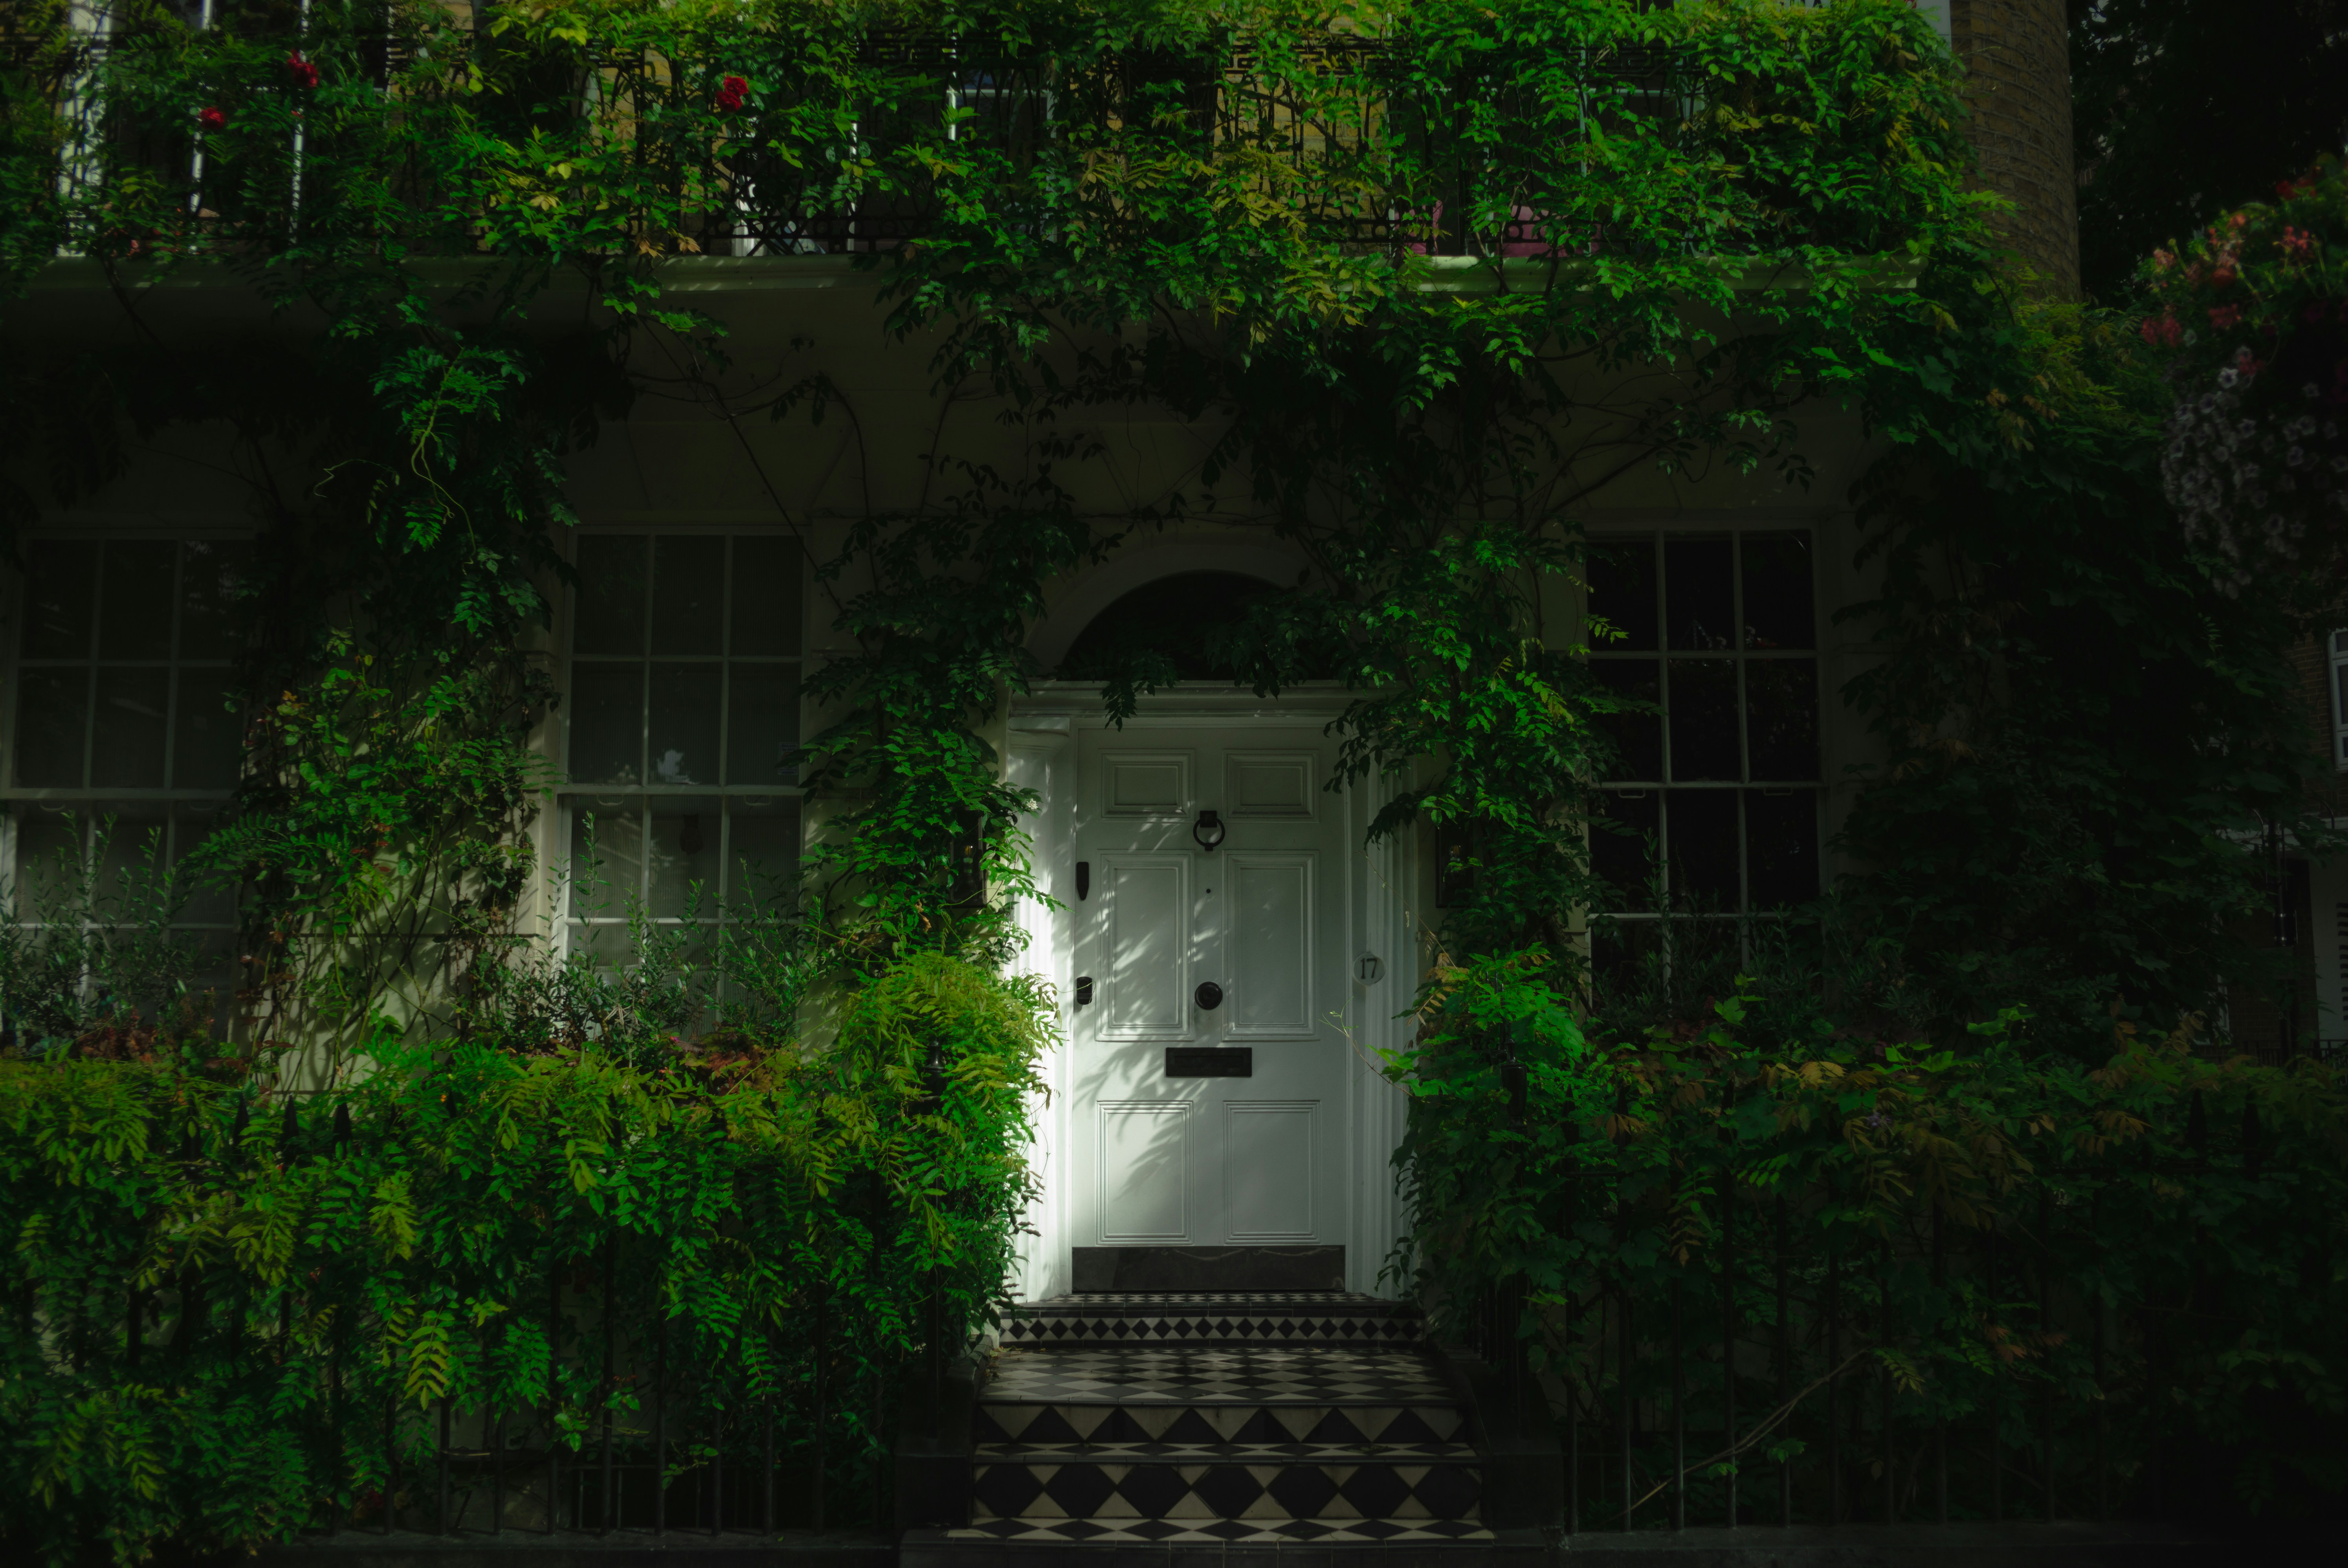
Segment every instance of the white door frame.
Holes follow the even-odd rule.
[[[1373,1066],[1378,1051],[1403,1045],[1412,1025],[1394,1016],[1408,1007],[1419,969],[1415,858],[1405,842],[1363,847],[1367,826],[1392,792],[1383,781],[1372,780],[1341,796],[1348,851],[1342,860],[1347,941],[1357,970],[1337,988],[1354,1049],[1341,1113],[1347,1144],[1344,1181],[1347,1289],[1391,1295],[1377,1280],[1404,1224],[1390,1159],[1405,1131],[1406,1098]],[[1072,1026],[1074,863],[1078,728],[1105,724],[1097,683],[1052,682],[1011,702],[1006,771],[1011,783],[1037,791],[1041,809],[1021,824],[1031,838],[1036,886],[1062,907],[1057,911],[1025,903],[1018,918],[1030,944],[1014,967],[1051,982],[1060,998],[1063,1030]],[[1066,1051],[1045,1064],[1048,1098],[1033,1108],[1036,1137],[1032,1153],[1044,1187],[1023,1255],[1022,1296],[1034,1300],[1069,1290],[1070,1068]],[[1146,698],[1125,729],[1203,728],[1239,731],[1326,723],[1344,710],[1351,694],[1317,684],[1273,700],[1226,689],[1179,690]],[[1363,954],[1378,958],[1378,975],[1366,981],[1358,970]]]

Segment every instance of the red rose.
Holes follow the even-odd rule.
[[[749,86],[746,78],[736,75],[726,75],[722,80],[716,100],[721,110],[730,113],[738,110],[746,100]]]
[[[305,60],[298,50],[288,54],[284,65],[295,86],[300,88],[314,89],[319,85],[320,76],[315,66]]]
[[[219,130],[227,125],[227,115],[216,107],[206,107],[200,110],[197,117],[200,126],[208,130]]]
[[[2219,329],[2230,329],[2238,324],[2241,316],[2241,307],[2233,305],[2210,308],[2209,314],[2213,326]]]

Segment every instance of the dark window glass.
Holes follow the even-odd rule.
[[[229,659],[237,654],[239,603],[251,560],[251,547],[242,541],[191,540],[183,545],[179,655],[184,659]]]
[[[91,784],[98,787],[159,788],[164,785],[170,671],[161,668],[102,668],[98,671],[96,718],[91,755]]]
[[[1602,715],[1599,722],[1600,733],[1612,744],[1617,754],[1605,776],[1611,779],[1658,781],[1662,778],[1662,719],[1658,712],[1629,711]],[[1616,698],[1655,705],[1660,701],[1660,676],[1657,660],[1602,660],[1592,662],[1592,672],[1599,686]]]
[[[1740,778],[1735,664],[1727,660],[1672,660],[1667,709],[1671,740],[1671,778],[1676,782],[1708,780],[1735,781]]]
[[[731,651],[736,655],[773,655],[796,658],[800,654],[801,595],[799,582],[799,547],[794,538],[777,537],[746,537],[734,539],[734,572],[731,589]]]
[[[1748,535],[1742,540],[1745,646],[1753,650],[1807,650],[1816,646],[1815,610],[1810,538],[1807,533],[1775,535]]]
[[[225,699],[231,672],[225,669],[183,669],[177,698],[171,783],[178,788],[229,788],[236,782],[242,728],[241,717],[227,711]]]
[[[1810,780],[1818,777],[1818,706],[1814,660],[1753,660],[1746,664],[1748,737],[1753,780]]]
[[[1666,818],[1672,903],[1676,910],[1693,912],[1735,911],[1740,904],[1737,792],[1730,790],[1668,792]]]
[[[1622,635],[1619,641],[1591,640],[1593,649],[1648,651],[1657,648],[1657,597],[1654,578],[1654,548],[1652,540],[1643,539],[1592,547],[1588,562],[1590,615],[1603,620]]]
[[[1633,994],[1653,988],[1661,979],[1665,962],[1662,922],[1601,920],[1593,926],[1591,936],[1592,980],[1602,1007],[1609,997]]]
[[[90,655],[91,605],[95,581],[96,550],[90,544],[44,540],[31,547],[22,655],[29,659],[88,659]]]
[[[1749,846],[1751,906],[1756,910],[1776,909],[1806,903],[1818,897],[1818,797],[1816,791],[1801,790],[1782,794],[1746,791],[1746,828]]]
[[[1664,547],[1664,571],[1670,649],[1676,651],[1726,651],[1735,647],[1731,541],[1725,539],[1669,540]]]
[[[722,651],[726,539],[713,536],[661,537],[655,545],[651,651],[656,654],[715,654]]]
[[[651,799],[647,912],[656,918],[706,917],[716,916],[721,856],[719,803],[714,797],[657,796]]]
[[[665,785],[712,784],[719,782],[719,754],[721,666],[715,664],[652,664],[647,733],[647,783]]]
[[[1613,891],[1615,907],[1627,912],[1650,912],[1654,908],[1653,884],[1660,817],[1658,794],[1649,793],[1638,794],[1608,794],[1601,800],[1601,817],[1592,824],[1590,838],[1592,872]]]
[[[83,783],[85,733],[89,678],[88,666],[60,669],[32,668],[19,671],[15,722],[14,783],[20,787],[80,787]]]
[[[736,663],[731,669],[726,783],[734,785],[770,786],[796,782],[796,767],[789,760],[796,747],[798,728],[797,665]]]
[[[798,843],[798,815],[796,806],[788,801],[736,800],[728,806],[729,856],[725,894],[730,912],[737,916],[769,916],[788,911],[792,907]]]
[[[573,666],[568,708],[570,749],[569,774],[573,782],[587,784],[632,784],[639,782],[644,740],[644,667],[640,664],[582,664]]]
[[[170,657],[173,618],[175,544],[170,541],[114,541],[107,544],[99,616],[98,656],[102,659],[162,660]]]
[[[1244,620],[1250,601],[1276,590],[1262,579],[1229,572],[1191,572],[1159,579],[1125,594],[1093,619],[1072,644],[1057,672],[1062,679],[1111,680],[1140,655],[1155,655],[1169,661],[1179,679],[1235,682],[1239,669],[1214,648],[1215,637]],[[1307,650],[1299,667],[1287,672],[1294,679],[1325,677],[1334,667],[1334,661]]]
[[[573,646],[577,653],[641,655],[644,650],[645,580],[647,539],[641,536],[588,535],[580,537],[577,554],[579,582]]]

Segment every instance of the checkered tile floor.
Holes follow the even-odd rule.
[[[1450,1399],[1449,1389],[1425,1358],[1413,1352],[1338,1348],[1271,1346],[1226,1348],[1151,1346],[1007,1351],[984,1395],[990,1402],[1159,1404],[1237,1403],[1383,1404]]]
[[[1464,1409],[1419,1339],[1417,1315],[1395,1304],[1336,1294],[1264,1293],[1225,1296],[1141,1295],[1062,1298],[1024,1309],[1028,1327],[1064,1322],[1071,1330],[1056,1339],[1012,1334],[976,1410],[970,1524],[944,1534],[972,1542],[1122,1544],[1438,1543],[1491,1541],[1480,1520],[1481,1477]],[[1172,1342],[1100,1344],[1104,1335],[1176,1323],[1205,1326]],[[1381,1327],[1357,1335],[1331,1327],[1352,1321]],[[1260,1337],[1235,1327],[1245,1320],[1270,1326]]]
[[[1223,1295],[1110,1293],[1060,1296],[1016,1307],[1003,1325],[1003,1342],[1009,1347],[1148,1344],[1413,1344],[1420,1338],[1424,1323],[1416,1308],[1362,1294],[1270,1292]]]

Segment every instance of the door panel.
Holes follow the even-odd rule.
[[[1313,753],[1247,751],[1233,751],[1225,755],[1225,795],[1229,815],[1235,817],[1266,816],[1311,817],[1320,795],[1319,759]]]
[[[1232,855],[1223,872],[1229,883],[1227,957],[1230,974],[1230,1036],[1233,1040],[1309,1038],[1313,1032],[1313,855]]]
[[[1069,1236],[1076,1245],[1281,1244],[1343,1241],[1350,1215],[1345,1186],[1349,1054],[1340,1022],[1326,1016],[1349,996],[1344,903],[1348,812],[1321,788],[1334,757],[1316,728],[1264,725],[1230,733],[1182,726],[1131,734],[1104,730],[1078,735],[1074,858],[1088,865],[1087,894],[1070,906],[1076,975],[1093,979],[1092,999],[1071,1017],[1069,1090],[1075,1127]],[[1247,1050],[1251,1077],[1168,1077],[1165,1050],[1174,1042]],[[1211,852],[1192,837],[1199,810],[1218,810],[1229,832]],[[1200,1006],[1200,981],[1220,988],[1220,1005]]]
[[[1183,816],[1189,810],[1191,758],[1188,753],[1123,753],[1109,758],[1103,771],[1103,813],[1108,815],[1169,817]]]
[[[1176,1244],[1189,1242],[1189,1139],[1192,1106],[1184,1100],[1164,1101],[1102,1101],[1098,1105],[1101,1235],[1104,1242]]]
[[[1192,945],[1188,861],[1179,855],[1109,856],[1103,865],[1104,908],[1108,926],[1108,962],[1097,999],[1102,1009],[1098,1037],[1106,1040],[1186,1040],[1190,1037],[1189,973]]]
[[[1316,1239],[1313,1203],[1317,1103],[1235,1101],[1226,1102],[1224,1150],[1225,1239],[1234,1242],[1290,1243]]]

